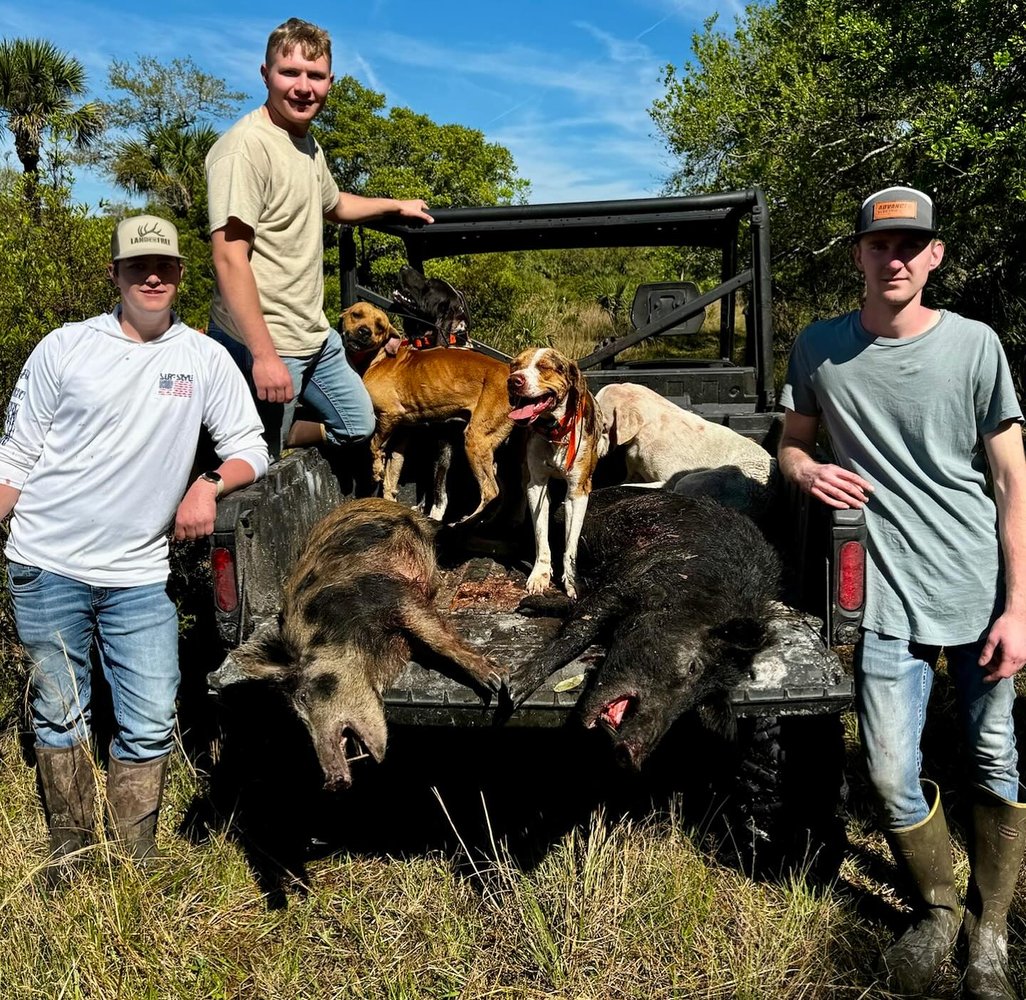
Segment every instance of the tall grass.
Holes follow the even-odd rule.
[[[39,888],[46,836],[35,798],[33,771],[19,759],[10,732],[1,743],[5,759],[0,817],[0,991],[5,998],[362,997],[372,998],[503,997],[795,997],[859,995],[850,936],[864,933],[835,897],[800,884],[760,885],[712,862],[673,812],[643,823],[610,822],[598,812],[586,828],[572,830],[529,872],[517,866],[499,843],[485,860],[433,852],[401,859],[337,855],[311,868],[310,888],[294,892],[286,909],[272,910],[257,890],[241,851],[221,834],[199,847],[176,837],[175,827],[200,778],[176,758],[159,835],[169,857],[142,867],[128,863],[106,839],[92,849],[84,870],[71,886],[52,895]]]
[[[389,998],[652,1000],[676,998],[847,998],[885,996],[872,985],[876,955],[907,915],[886,846],[875,827],[854,724],[848,726],[850,793],[847,820],[851,847],[833,884],[818,885],[796,873],[778,882],[749,879],[711,823],[694,821],[679,798],[656,799],[650,807],[616,816],[600,806],[553,838],[535,859],[527,862],[492,831],[492,807],[503,804],[460,786],[456,790],[479,809],[483,834],[467,835],[468,811],[450,810],[452,790],[405,796],[388,806],[412,830],[430,808],[439,827],[453,829],[448,847],[426,846],[390,821],[392,855],[374,845],[313,855],[286,887],[284,902],[264,891],[232,819],[201,838],[181,832],[185,817],[206,794],[210,778],[178,750],[173,759],[158,836],[168,856],[142,867],[125,860],[100,829],[77,880],[55,894],[41,889],[46,837],[32,766],[24,760],[16,714],[8,701],[0,753],[0,998],[100,998],[110,1000],[201,998]],[[954,714],[948,681],[940,675],[924,744],[928,772],[949,792],[957,787],[963,753],[952,733]],[[390,749],[392,773],[415,773],[421,742],[398,740]],[[1014,903],[1010,934],[1014,974],[1024,974],[1022,892]],[[550,773],[531,773],[530,782],[586,780],[575,760],[551,762]],[[969,873],[961,839],[965,813],[952,808],[957,876],[963,889]],[[949,999],[960,995],[957,967],[948,962],[931,995]],[[364,826],[359,799],[346,798],[333,822]],[[368,787],[385,773],[368,766],[357,778]],[[541,818],[527,809],[522,820],[527,830]],[[265,734],[272,747],[283,737]]]

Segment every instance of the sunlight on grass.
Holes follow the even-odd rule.
[[[600,810],[555,841],[532,868],[519,865],[502,843],[394,857],[339,853],[311,863],[309,887],[292,886],[283,909],[270,908],[235,838],[220,833],[195,846],[177,835],[177,825],[204,783],[176,751],[158,837],[169,856],[144,868],[130,864],[104,839],[92,849],[77,882],[52,895],[39,888],[45,859],[45,827],[36,799],[34,770],[22,761],[16,733],[9,729],[0,741],[5,764],[0,787],[0,996],[7,998],[290,998],[475,998],[597,1000],[625,998],[814,998],[871,996],[871,962],[892,929],[860,916],[861,900],[903,908],[890,884],[894,868],[868,814],[849,817],[852,850],[843,862],[837,887],[813,887],[797,875],[779,882],[759,882],[714,859],[706,834],[686,826],[676,805],[637,820],[612,819]],[[1016,904],[1012,930],[1013,961],[1019,961],[1022,907]],[[956,996],[957,972],[949,968],[936,996]],[[964,852],[958,849],[958,878],[965,884]]]

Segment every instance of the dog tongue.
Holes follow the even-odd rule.
[[[509,419],[516,421],[533,419],[550,407],[552,401],[547,397],[542,399],[530,401],[512,410],[509,414]]]
[[[606,706],[602,713],[602,717],[608,721],[614,728],[619,729],[627,709],[630,703],[630,699],[625,697],[613,702]]]

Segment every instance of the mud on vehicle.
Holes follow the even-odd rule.
[[[409,264],[421,271],[428,260],[466,254],[604,247],[705,247],[720,255],[719,283],[703,292],[694,282],[660,280],[638,286],[630,313],[631,329],[578,360],[594,393],[609,383],[636,382],[775,451],[782,424],[774,393],[768,211],[762,191],[753,189],[692,197],[436,210],[430,226],[379,218],[363,226],[401,238]],[[838,856],[844,829],[837,812],[844,796],[842,715],[852,704],[853,684],[833,647],[853,643],[862,611],[865,526],[860,511],[831,512],[796,492],[787,492],[774,519],[775,538],[786,564],[785,606],[771,623],[776,642],[757,656],[751,675],[732,689],[731,703],[737,726],[726,805],[735,843],[749,862],[806,861],[810,848]],[[296,451],[272,467],[266,479],[221,500],[213,539],[214,599],[221,638],[229,649],[278,614],[282,583],[312,523],[343,499],[364,489],[360,475],[339,478],[316,449]],[[548,640],[560,626],[559,618],[516,613],[525,575],[514,561],[477,554],[449,564],[440,601],[461,633],[498,660],[515,667]],[[411,662],[385,697],[388,721],[421,726],[480,727],[493,721],[473,691]],[[510,718],[510,727],[555,727],[566,721],[581,691],[581,679],[604,655],[596,646],[544,683]],[[719,331],[709,355],[623,360],[623,352],[640,343],[663,345],[697,342],[707,306],[719,302]],[[390,311],[396,303],[358,283],[355,233],[344,228],[339,236],[343,307],[363,299]],[[424,462],[408,461],[400,497],[412,504],[430,488],[432,448],[423,448]],[[603,469],[604,485],[623,477],[613,454]],[[474,348],[505,360],[505,354],[479,342]]]

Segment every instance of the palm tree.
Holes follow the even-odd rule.
[[[72,100],[85,92],[85,70],[78,60],[60,51],[51,42],[41,39],[6,39],[0,42],[0,120],[13,135],[16,152],[26,176],[28,197],[37,205],[36,189],[42,139],[47,130],[55,131],[67,137],[79,148],[89,147],[102,133],[104,125],[100,103],[89,102],[76,106]]]
[[[130,192],[151,196],[168,207],[177,217],[184,217],[205,195],[205,157],[219,135],[211,126],[201,125],[185,128],[171,124],[143,127],[141,139],[120,141],[115,148],[111,170],[116,183]]]

